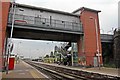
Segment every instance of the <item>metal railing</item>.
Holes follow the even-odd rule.
[[[113,39],[113,35],[103,34],[101,34],[101,40],[104,41],[112,41]]]
[[[83,32],[82,27],[82,26],[81,22],[77,23],[75,22],[71,22],[59,20],[45,18],[30,16],[28,16],[19,14],[15,14],[15,24],[20,24],[29,25],[33,25],[39,27],[48,28],[49,30],[49,28],[61,30],[70,31]],[[12,15],[13,14],[9,13],[9,17],[8,22],[11,23],[12,21]]]

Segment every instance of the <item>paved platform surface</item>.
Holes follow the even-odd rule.
[[[36,78],[47,78],[47,76],[37,70],[28,64],[23,61],[19,61],[21,62],[17,64],[15,64],[15,69],[14,70],[10,70],[8,74],[4,73],[6,72],[2,73],[2,78],[24,78],[35,79],[36,80]]]
[[[100,71],[98,67],[94,68],[95,67],[91,68],[86,68],[82,67],[84,68],[78,67],[67,66],[61,65],[50,63],[36,62],[38,63],[50,65],[62,67],[71,69],[76,70],[80,70],[90,72],[102,74],[107,75],[113,76],[117,76],[118,78],[118,75],[120,78],[120,75],[119,75],[118,74],[120,70],[119,70],[115,68],[110,68],[102,67],[101,66]]]

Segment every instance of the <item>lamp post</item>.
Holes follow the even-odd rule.
[[[100,54],[99,49],[98,36],[98,31],[97,20],[93,17],[90,16],[90,19],[93,19],[95,23],[96,36],[96,40],[97,44],[96,47],[97,45],[97,50],[96,48],[97,54],[96,54],[98,57],[98,66],[100,70]]]
[[[16,5],[14,0],[12,3],[12,11],[13,9],[12,16],[12,26],[10,36],[10,38],[12,38],[13,32],[14,23],[15,11]]]
[[[11,55],[10,49],[11,47],[10,46],[12,43],[12,39],[13,31],[14,23],[15,11],[16,5],[15,4],[15,0],[13,0],[12,3],[12,15],[13,13],[12,20],[12,26],[10,34],[10,39],[8,41],[7,51],[8,55],[7,53],[6,66],[6,74],[8,74],[9,61],[10,53]],[[14,5],[15,5],[15,6],[14,7]]]

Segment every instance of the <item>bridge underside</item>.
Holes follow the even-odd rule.
[[[83,35],[81,34],[82,35],[78,34],[67,33],[61,32],[50,31],[38,30],[28,29],[24,28],[20,28],[14,27],[13,36],[13,38],[27,39],[40,40],[45,40],[54,41],[58,41],[73,42],[77,42],[77,40]],[[8,34],[11,34],[10,33],[11,27],[7,27],[9,28],[6,30],[8,30]],[[7,35],[9,36],[11,35]]]

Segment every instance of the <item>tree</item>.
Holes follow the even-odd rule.
[[[50,56],[51,57],[53,57],[54,56],[53,51],[51,51]]]
[[[45,58],[49,58],[49,55],[46,55]]]

